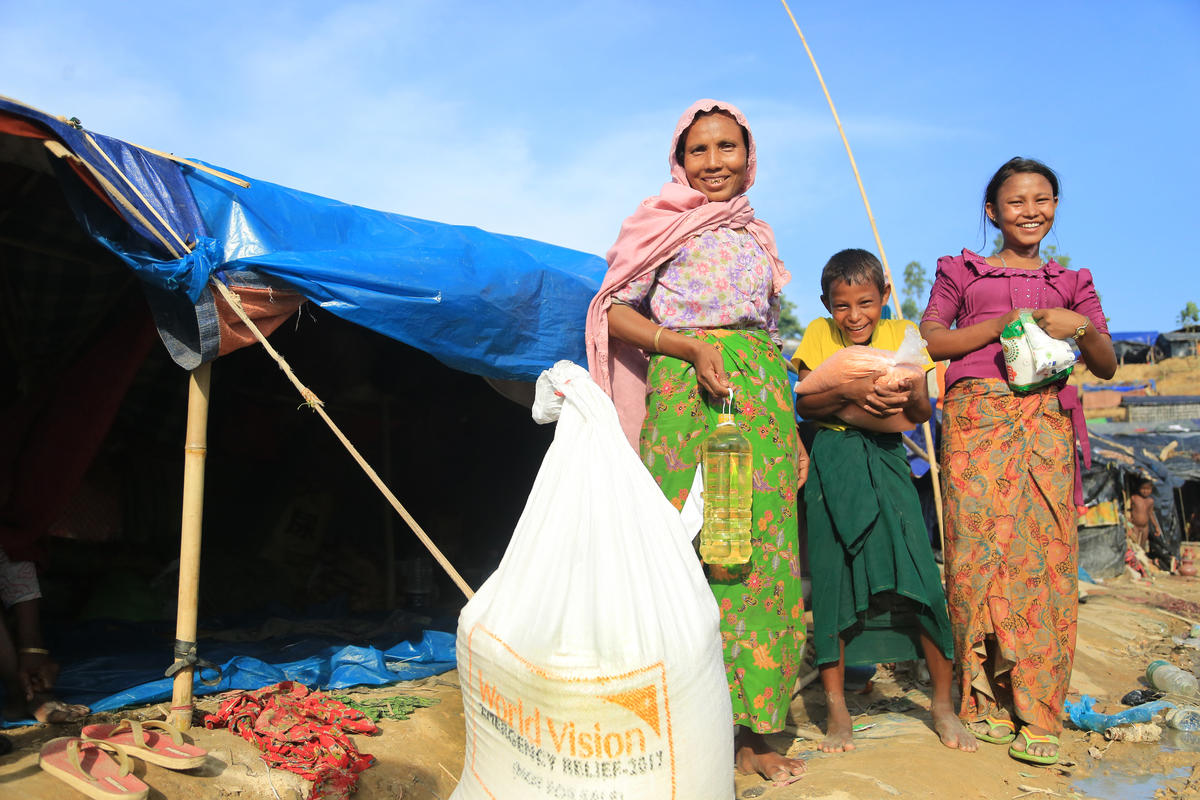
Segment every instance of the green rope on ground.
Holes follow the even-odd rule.
[[[400,695],[377,698],[353,698],[347,695],[333,697],[335,699],[352,708],[359,711],[375,722],[385,717],[391,719],[406,720],[416,708],[430,707],[440,702],[439,698],[427,698],[408,695]]]

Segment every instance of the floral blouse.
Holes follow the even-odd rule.
[[[772,269],[768,256],[749,232],[720,227],[702,233],[688,240],[671,260],[624,286],[613,295],[614,301],[630,305],[646,315],[657,324],[673,329],[721,328],[766,330],[776,344],[783,344],[778,332],[780,298],[772,293]]]

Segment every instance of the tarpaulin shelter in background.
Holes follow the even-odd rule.
[[[1180,421],[1154,428],[1145,428],[1126,423],[1088,423],[1094,466],[1083,475],[1088,512],[1080,522],[1080,562],[1094,577],[1107,577],[1123,571],[1126,526],[1124,507],[1127,493],[1145,478],[1152,481],[1156,513],[1166,541],[1151,541],[1150,556],[1177,556],[1186,534],[1184,524],[1200,503],[1200,425],[1195,421]]]
[[[207,284],[211,275],[233,285],[262,289],[260,296],[281,292],[275,303],[290,315],[288,292],[316,303],[340,317],[427,352],[449,367],[491,378],[530,380],[559,359],[585,360],[581,320],[607,266],[600,257],[541,242],[363,208],[219,170],[246,185],[100,134],[9,99],[0,98],[0,134],[34,143],[32,157],[53,169],[87,232],[129,266],[144,285],[160,336],[177,364],[188,370],[250,340],[229,323]],[[102,214],[92,201],[95,196],[117,215]],[[4,150],[20,149],[11,139]]]
[[[1200,325],[1191,325],[1175,331],[1160,333],[1155,342],[1155,347],[1163,358],[1196,356],[1200,351]]]
[[[76,316],[96,325],[78,325],[71,358],[41,396],[14,391],[18,412],[0,422],[0,450],[54,469],[58,495],[13,490],[5,502],[20,501],[19,524],[7,525],[9,509],[0,509],[0,531],[45,529],[45,511],[62,504],[62,493],[84,473],[156,332],[175,363],[196,376],[215,358],[255,341],[210,283],[213,278],[234,289],[256,327],[269,334],[307,300],[347,321],[423,351],[449,367],[494,381],[529,381],[558,360],[584,361],[583,318],[606,267],[599,257],[537,241],[363,208],[238,175],[197,161],[181,159],[86,130],[78,123],[0,96],[0,188],[9,204],[0,221],[0,247],[6,255],[4,313],[19,313],[30,328],[53,329],[60,338]],[[60,220],[41,214],[37,200],[51,199],[64,210]],[[32,372],[42,367],[20,341],[11,344]],[[22,465],[0,463],[0,480],[25,474]],[[51,459],[73,453],[70,471]],[[26,443],[44,434],[42,446],[32,449]]]
[[[1115,331],[1111,334],[1113,347],[1119,363],[1144,363],[1153,362],[1164,357],[1162,353],[1155,350],[1155,344],[1159,336],[1159,331]]]

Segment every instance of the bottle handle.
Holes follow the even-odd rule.
[[[733,411],[733,403],[734,389],[732,386],[729,390],[728,397],[722,399],[722,413],[731,415]]]

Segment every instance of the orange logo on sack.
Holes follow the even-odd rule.
[[[468,637],[468,678],[464,683],[464,702],[467,712],[471,772],[491,798],[547,796],[563,800],[607,800],[624,796],[622,791],[676,798],[675,759],[664,665],[660,662],[616,675],[580,676],[533,664],[481,625],[473,627]],[[550,707],[537,699],[551,696]]]

